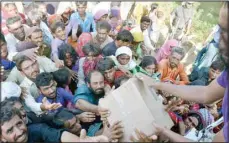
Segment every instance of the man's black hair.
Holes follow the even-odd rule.
[[[39,88],[43,86],[49,86],[52,80],[54,80],[53,77],[53,75],[52,74],[47,72],[42,72],[44,73],[41,73],[37,76],[35,80],[35,85],[36,83],[37,88]]]
[[[62,68],[52,73],[53,75],[54,80],[57,82],[57,87],[59,87],[66,88],[64,87],[68,84],[69,76],[70,78],[70,73],[68,69],[64,68]]]
[[[124,30],[120,31],[117,35],[116,40],[120,40],[124,42],[128,42],[132,43],[134,39],[134,38],[130,31],[126,30]]]
[[[115,64],[113,60],[109,58],[102,58],[104,59],[100,59],[97,64],[97,70],[100,71],[103,75],[105,71],[108,70],[109,70],[115,67]]]

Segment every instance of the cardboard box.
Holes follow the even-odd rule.
[[[112,124],[116,121],[120,121],[121,120],[124,127],[124,137],[119,141],[126,142],[130,141],[130,136],[133,135],[135,136],[135,131],[134,133],[135,128],[142,131],[148,135],[153,135],[154,131],[152,124],[154,121],[160,125],[170,128],[173,126],[173,123],[167,112],[164,111],[161,101],[158,97],[154,90],[149,88],[145,83],[140,80],[136,78],[132,78],[129,80],[120,87],[112,92],[104,98],[99,100],[99,106],[109,109],[112,112],[108,119],[109,123]],[[154,82],[151,78],[144,75],[140,74],[142,76],[146,79]]]

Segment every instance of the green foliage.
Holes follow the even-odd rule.
[[[191,30],[191,34],[195,36],[193,40],[196,43],[203,42],[207,37],[209,33],[210,35],[211,30],[218,22],[218,17],[220,8],[222,4],[223,3],[217,2],[195,2],[194,5],[195,10],[195,14],[193,18]],[[180,2],[158,2],[159,6],[159,10],[160,8],[164,13],[166,17],[166,24],[170,25],[169,24],[169,17],[171,12],[182,3]]]

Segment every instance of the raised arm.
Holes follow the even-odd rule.
[[[174,95],[175,96],[179,97],[185,100],[195,102],[204,104],[208,104],[213,103],[213,102],[223,98],[225,90],[225,88],[221,87],[217,82],[217,80],[212,81],[210,85],[206,86],[192,86],[178,85],[174,85],[165,83],[157,82],[153,82],[146,80],[145,81],[143,77],[137,77],[140,79],[148,85],[156,89],[164,91]]]

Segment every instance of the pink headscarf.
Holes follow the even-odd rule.
[[[82,33],[79,37],[77,47],[77,51],[76,51],[80,57],[84,57],[85,56],[82,50],[83,46],[87,44],[88,42],[92,40],[92,35],[89,33]]]
[[[95,13],[94,17],[95,21],[98,21],[103,15],[108,14],[108,10],[102,9],[100,10],[99,10]]]
[[[170,47],[174,47],[178,46],[178,41],[174,39],[170,39],[172,40],[169,40],[161,47],[156,56],[156,59],[158,63],[163,59],[167,59],[170,54],[171,54],[172,48]]]

